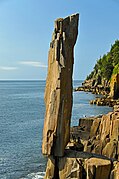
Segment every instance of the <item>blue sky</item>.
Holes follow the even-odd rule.
[[[0,79],[45,79],[47,74],[47,69],[48,51],[54,26],[54,21],[56,18],[63,17],[76,13],[80,13],[79,32],[78,39],[75,48],[75,55],[74,72],[73,79],[84,79],[91,71],[98,58],[105,53],[109,51],[111,44],[113,44],[116,39],[119,39],[119,0],[64,0],[60,0],[58,1],[54,0],[48,1],[50,0],[0,0]]]

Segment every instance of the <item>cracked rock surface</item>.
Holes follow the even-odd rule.
[[[46,109],[44,125],[43,133],[42,152],[42,153],[46,155],[63,156],[64,154],[64,150],[70,138],[70,123],[72,107],[72,78],[74,58],[74,45],[75,45],[78,33],[78,24],[79,14],[75,14],[64,18],[60,18],[55,21],[55,28],[52,36],[52,40],[50,44],[49,54],[48,59],[48,71],[45,92],[45,101]]]

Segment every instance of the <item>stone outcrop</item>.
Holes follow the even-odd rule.
[[[60,18],[55,21],[55,27],[50,45],[50,47],[48,59],[48,71],[46,84],[45,95],[45,101],[46,109],[44,125],[43,134],[42,153],[49,156],[49,155],[58,156],[63,156],[64,154],[64,150],[66,146],[70,139],[70,123],[72,107],[72,77],[74,58],[74,45],[75,45],[78,33],[78,24],[79,14],[75,14],[64,18]]]
[[[119,74],[114,74],[116,75],[112,75],[110,85],[110,96],[115,99],[119,98]]]
[[[111,160],[106,158],[105,157],[90,153],[86,152],[78,152],[74,150],[65,150],[65,156],[58,159],[57,162],[57,171],[59,171],[57,177],[55,177],[55,175],[54,170],[56,166],[53,158],[49,158],[48,161],[47,165],[46,172],[44,179],[59,179],[57,178],[64,179],[94,179],[109,179],[110,173],[111,173],[112,165]],[[113,170],[114,170],[115,176],[117,172],[117,165],[116,165]],[[116,177],[115,179],[117,179]]]
[[[119,160],[118,162],[114,162],[113,165],[113,170],[111,172],[110,179],[119,179]]]
[[[86,161],[86,167],[87,179],[94,179],[92,178],[98,179],[102,179],[100,178],[105,179],[109,179],[111,168],[111,162],[109,160],[105,160],[100,158],[90,158],[90,159]]]
[[[85,80],[82,84],[82,86],[77,87],[73,90],[76,91],[92,92],[94,94],[100,94],[105,96],[109,95],[110,89],[109,83],[106,83],[106,80],[105,82],[101,82],[101,85],[100,82],[99,84],[97,80],[93,79],[88,79],[90,80]]]
[[[71,127],[70,132],[70,139],[74,141],[77,141],[78,139],[87,140],[91,137],[96,136],[96,134],[98,130],[100,121],[101,121],[102,115],[101,115],[94,117],[90,117],[80,118],[79,120],[79,124],[80,125]]]
[[[117,106],[118,105],[114,106],[114,111],[102,116],[95,117],[91,118],[86,118],[80,119],[79,126],[71,128],[71,135],[72,143],[76,144],[76,141],[79,141],[79,137],[81,142],[84,146],[84,151],[86,152],[90,152],[102,155],[115,160],[119,160],[119,105]]]
[[[78,32],[78,21],[79,15],[75,14],[64,19],[60,18],[55,21],[55,29],[53,33],[52,40],[50,46],[48,61],[48,74],[46,83],[45,96],[46,111],[44,125],[43,134],[42,153],[48,156],[48,160],[44,179],[112,179],[119,179],[119,112],[119,106],[114,106],[114,111],[102,116],[85,118],[80,119],[79,126],[72,127],[70,131],[70,123],[72,107],[72,80],[73,64],[74,60],[73,53],[74,45],[75,45]]]
[[[112,98],[108,96],[108,97],[97,98],[93,100],[90,101],[91,106],[93,103],[93,105],[102,106],[106,106],[113,107],[114,105],[118,105],[119,103],[119,99],[112,99]]]
[[[100,152],[100,154],[104,155],[110,158],[117,159],[119,160],[118,142],[119,140],[119,112],[115,111],[111,112],[106,115],[103,115],[101,120],[99,124],[97,132],[95,136],[98,136],[93,143],[94,144],[92,152],[95,152],[95,148],[99,148],[98,149]]]
[[[119,121],[119,106],[114,106],[114,111],[109,113],[105,115],[101,115],[96,117],[85,118],[81,118],[79,121],[79,126],[72,127],[71,130],[70,143],[68,144],[63,157],[56,157],[50,156],[48,160],[45,177],[45,179],[51,179],[49,178],[60,179],[94,179],[118,179],[119,177]]]

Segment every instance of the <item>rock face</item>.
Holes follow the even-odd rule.
[[[109,179],[111,168],[111,162],[109,160],[105,160],[100,158],[91,158],[87,160],[86,163],[86,167],[87,179],[94,179],[92,178],[99,179]]]
[[[117,75],[112,75],[111,79],[110,88],[110,96],[115,99],[119,98],[119,74],[115,74]]]
[[[98,136],[93,143],[92,141],[93,147],[92,153],[93,152],[95,152],[96,153],[100,151],[100,154],[104,155],[110,158],[117,159],[119,159],[118,143],[119,139],[119,111],[118,113],[119,108],[118,108],[113,112],[111,112],[106,115],[103,115],[101,120],[99,124],[99,127],[96,133],[95,132],[95,137],[96,135]],[[92,131],[91,132],[92,134]]]
[[[114,160],[119,160],[119,105],[115,105],[117,106],[114,106],[114,110],[113,112],[109,112],[108,114],[96,117],[90,118],[84,118],[79,120],[81,120],[79,124],[80,125],[76,127],[76,126],[71,128],[71,138],[73,143],[77,143],[75,142],[79,140],[79,137],[81,141],[84,146],[84,151],[98,154],[102,155]]]
[[[49,155],[58,156],[63,156],[64,154],[64,150],[70,138],[70,123],[72,107],[72,77],[74,58],[74,46],[76,42],[78,31],[78,24],[79,14],[75,14],[70,16],[63,19],[64,18],[57,19],[55,22],[55,27],[50,45],[50,47],[48,59],[48,71],[46,84],[45,95],[45,101],[46,109],[44,125],[43,134],[42,153],[49,156]]]
[[[44,125],[43,134],[42,153],[48,156],[48,160],[44,179],[110,179],[119,179],[119,113],[119,106],[114,106],[114,111],[102,116],[86,118],[82,118],[79,122],[79,126],[75,126],[70,130],[70,123],[72,107],[72,81],[73,63],[74,59],[73,54],[74,45],[75,45],[78,32],[78,23],[79,15],[75,14],[64,19],[57,19],[55,22],[55,29],[53,33],[52,40],[50,46],[48,61],[48,74],[46,83],[45,96],[46,111]]]
[[[57,171],[59,171],[57,177],[56,176],[54,170],[56,166],[53,158],[49,158],[48,161],[47,165],[46,172],[44,179],[66,179],[66,178],[69,179],[109,179],[110,174],[111,170],[111,160],[108,159],[98,155],[85,152],[79,152],[71,150],[67,150],[65,151],[65,155],[64,157],[60,157],[57,162]],[[117,172],[117,164],[114,168],[113,174],[114,172],[115,176]],[[114,178],[117,179],[119,178]]]
[[[111,173],[110,179],[119,179],[119,160],[118,162],[114,162],[113,169]]]

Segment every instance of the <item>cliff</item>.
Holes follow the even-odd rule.
[[[82,166],[84,170],[83,171],[81,179],[86,178],[91,178],[98,179],[96,178],[106,179],[104,178],[113,179],[118,179],[119,177],[119,106],[114,106],[114,108],[113,112],[109,112],[108,114],[96,117],[92,117],[79,119],[79,126],[72,127],[71,130],[71,140],[72,146],[70,143],[69,147],[70,149],[78,151],[78,155],[83,153],[86,157],[87,158],[82,158],[83,162]],[[92,168],[88,169],[88,165],[86,165],[87,161],[90,164]],[[83,145],[82,149],[79,144]]]
[[[45,93],[45,100],[46,110],[44,124],[43,134],[42,149],[42,153],[48,157],[46,172],[44,179],[111,179],[119,179],[119,112],[119,106],[115,106],[114,111],[106,115],[90,118],[80,119],[79,126],[77,126],[70,128],[70,124],[72,108],[72,74],[73,70],[74,56],[73,52],[77,37],[78,33],[78,26],[79,14],[75,14],[64,18],[57,19],[55,22],[55,27],[50,45],[49,55],[48,60],[48,70]]]
[[[118,144],[119,138],[119,106],[114,106],[114,110],[113,112],[109,112],[108,114],[96,117],[83,118],[79,120],[79,126],[71,128],[71,138],[73,142],[76,145],[78,150],[78,146],[80,147],[76,142],[78,141],[79,144],[79,139],[80,137],[80,141],[83,145],[83,148],[82,148],[84,152],[89,152],[102,155],[114,160],[119,160],[119,142]]]
[[[118,99],[119,97],[119,74],[117,73],[118,74],[113,74],[111,78],[110,85],[110,96],[115,99]]]
[[[117,86],[119,85],[119,82],[116,76],[116,79],[115,76],[116,74],[118,77],[119,71],[119,40],[116,40],[114,44],[112,45],[110,50],[109,52],[98,59],[96,64],[95,65],[93,70],[87,77],[83,84],[84,87],[90,89],[92,92],[106,94],[112,94],[110,96],[113,98],[118,98],[119,96],[119,91]],[[116,81],[116,86],[113,81],[114,77]],[[111,90],[111,93],[110,92]]]

